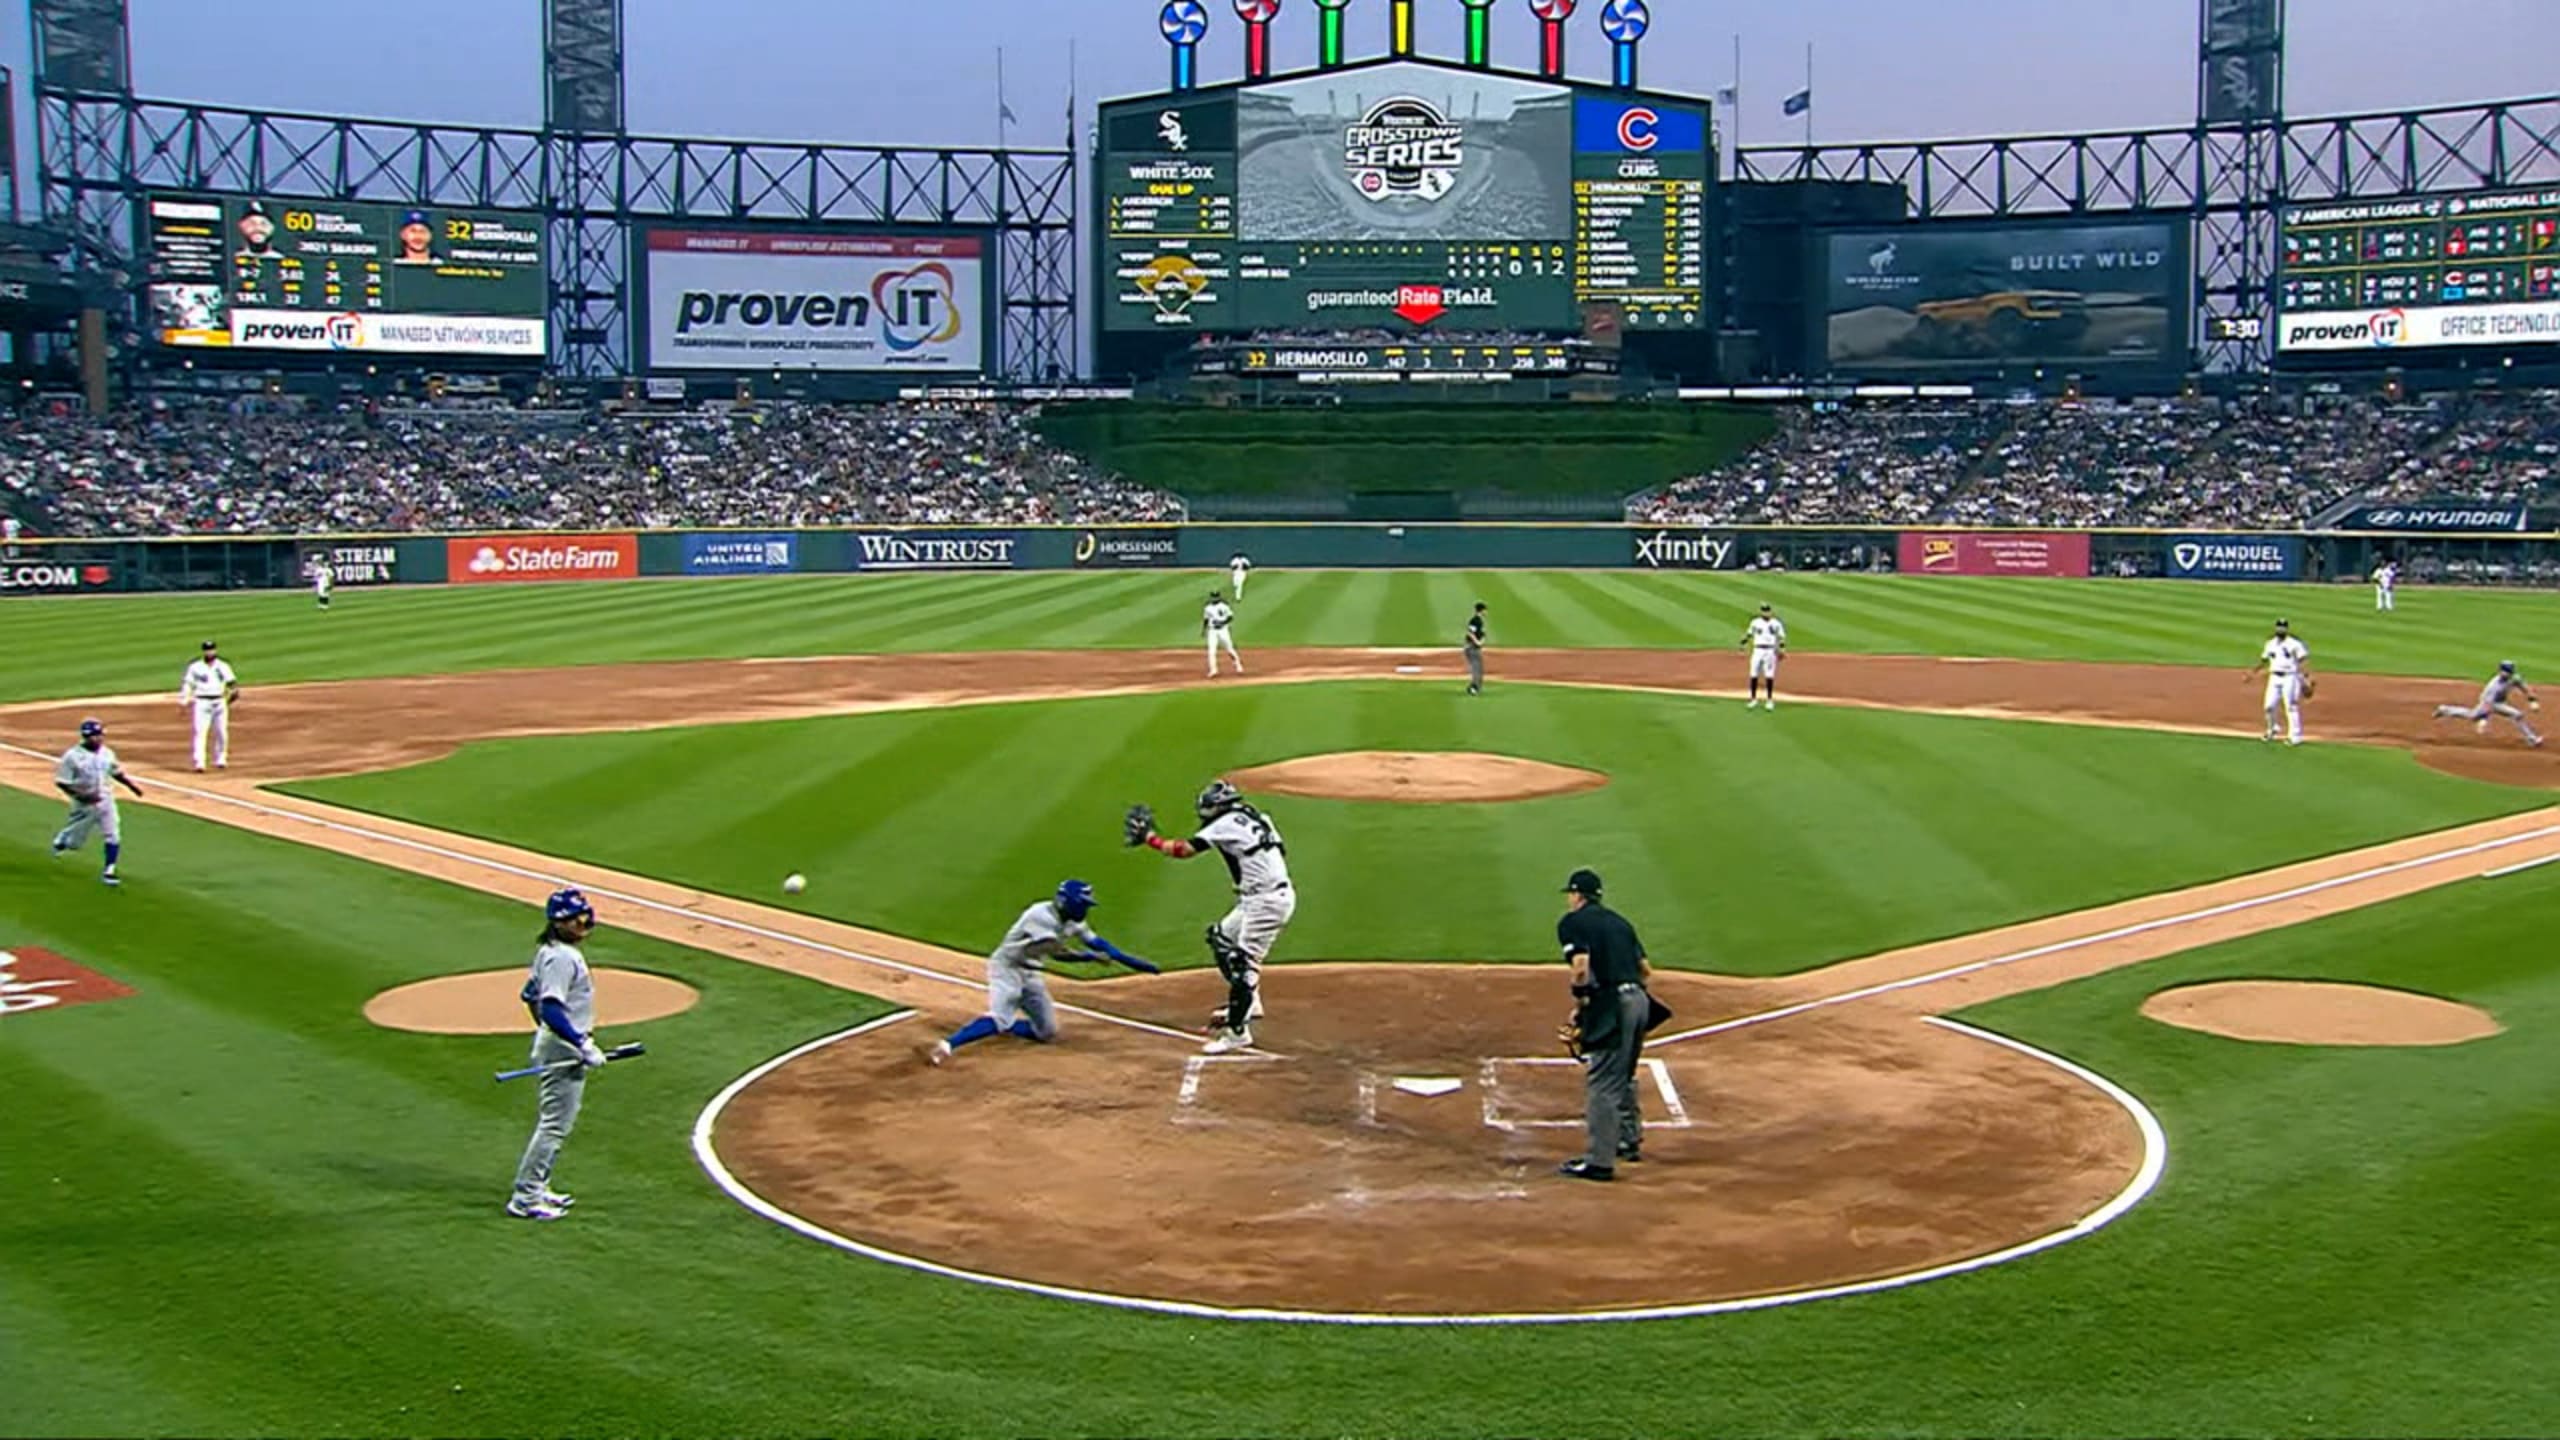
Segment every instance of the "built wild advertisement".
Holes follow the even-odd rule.
[[[2186,355],[2190,288],[2187,229],[2182,220],[2140,219],[2105,223],[2016,222],[1924,224],[1830,232],[1818,238],[1817,348],[1831,373],[1893,375],[1980,372],[2022,365],[2049,365],[2068,370],[2168,370]]]

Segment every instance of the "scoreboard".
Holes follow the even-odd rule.
[[[2281,219],[2282,260],[2277,338],[2279,351],[2317,352],[2560,342],[2560,189],[2293,207]]]
[[[223,349],[543,358],[547,291],[541,220],[533,214],[431,205],[191,194],[152,195],[141,216],[152,331],[164,345]]]
[[[1580,331],[1589,305],[1612,305],[1628,330],[1707,328],[1706,234],[1713,164],[1704,103],[1399,61],[1270,83],[1110,103],[1102,112],[1100,281],[1106,330],[1179,334],[1255,331]]]

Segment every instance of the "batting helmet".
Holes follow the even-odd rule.
[[[2502,672],[2509,673],[2515,672],[2517,668],[2516,662],[2510,660],[2501,662],[2499,668]]]
[[[105,732],[105,728],[102,722],[94,718],[87,718],[82,721],[77,730],[82,739],[93,739],[102,737]]]
[[[551,895],[546,904],[546,919],[554,922],[583,917],[590,920],[594,919],[594,910],[581,890],[573,887],[560,890]]]
[[[1084,880],[1071,878],[1061,882],[1055,891],[1055,901],[1062,916],[1069,920],[1081,920],[1098,904],[1093,885]]]
[[[1196,813],[1203,822],[1213,819],[1240,804],[1243,798],[1238,788],[1224,778],[1214,781],[1201,792],[1195,802]]]

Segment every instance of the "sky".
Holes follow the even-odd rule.
[[[1070,83],[1083,102],[1163,88],[1167,53],[1153,26],[1158,0],[625,0],[628,121],[636,133],[838,142],[979,145],[995,142],[999,47],[1016,144],[1063,144]],[[1740,138],[1745,145],[1800,142],[1805,122],[1780,115],[1782,98],[1804,85],[1807,44],[1813,46],[1813,137],[1826,142],[2048,133],[2185,124],[2194,116],[2197,6],[2193,0],[1658,0],[1642,78],[1649,87],[1708,95],[1733,81],[1736,40],[1742,48]],[[130,0],[135,88],[144,96],[319,113],[526,127],[540,123],[539,0],[254,0]],[[2554,90],[2551,57],[2560,53],[2560,0],[2291,0],[2287,111],[2315,115],[2517,98]],[[1241,69],[1241,29],[1227,0],[1208,0],[1213,29],[1202,51],[1204,80],[1230,79]],[[1524,0],[1499,0],[1496,63],[1533,70],[1536,28]],[[1314,61],[1313,0],[1286,0],[1274,42],[1284,70]],[[1455,55],[1461,28],[1459,0],[1417,0],[1425,50]],[[1608,50],[1597,29],[1600,0],[1586,0],[1572,24],[1574,71],[1603,76]],[[24,0],[0,0],[0,64],[28,76],[28,20]],[[1384,51],[1388,0],[1354,0],[1348,18],[1355,57]],[[32,106],[20,105],[21,166],[32,165]]]

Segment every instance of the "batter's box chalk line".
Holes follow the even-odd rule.
[[[1484,1060],[1479,1076],[1484,1126],[1506,1133],[1526,1129],[1582,1129],[1585,1123],[1580,1117],[1561,1119],[1515,1118],[1505,1113],[1501,1073],[1504,1066],[1547,1068],[1564,1067],[1580,1068],[1582,1061],[1561,1057],[1495,1057]],[[1659,1094],[1667,1119],[1647,1122],[1649,1128],[1685,1129],[1695,1125],[1667,1065],[1661,1059],[1647,1058],[1638,1061],[1639,1071],[1650,1076]]]

